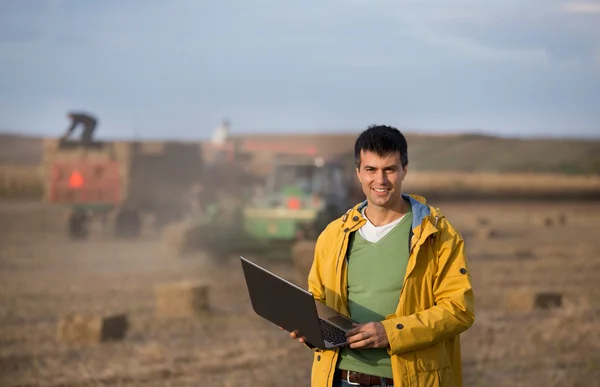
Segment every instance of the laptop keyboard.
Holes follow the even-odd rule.
[[[322,335],[325,340],[335,345],[337,344],[346,343],[347,339],[344,331],[336,327],[322,319],[319,319]]]

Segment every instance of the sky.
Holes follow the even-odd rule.
[[[68,126],[67,111],[86,111],[99,117],[98,137],[153,138],[207,138],[225,117],[231,121],[231,133],[358,131],[372,124],[385,124],[416,133],[476,132],[504,136],[600,137],[600,0],[576,1],[552,0],[436,0],[330,0],[326,1],[228,0],[0,0],[0,130],[58,137]]]

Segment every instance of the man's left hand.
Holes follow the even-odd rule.
[[[347,333],[349,347],[353,349],[362,348],[384,348],[389,346],[389,341],[384,327],[381,322],[372,322],[364,324],[353,324],[354,328]]]

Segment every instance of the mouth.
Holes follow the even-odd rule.
[[[374,191],[378,193],[386,193],[391,190],[388,188],[373,188]]]

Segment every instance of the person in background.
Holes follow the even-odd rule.
[[[82,142],[87,143],[91,143],[93,134],[98,122],[98,120],[90,115],[85,113],[69,113],[68,117],[71,121],[71,126],[67,129],[65,133],[61,138],[65,140],[69,138],[75,130],[77,125],[80,124],[83,126],[81,137]]]

